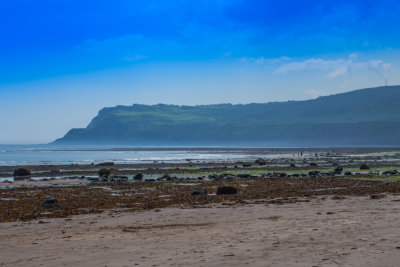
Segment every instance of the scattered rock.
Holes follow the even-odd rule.
[[[256,164],[261,165],[266,165],[267,161],[266,160],[262,158],[258,158],[255,162]]]
[[[31,171],[29,169],[25,168],[19,168],[15,170],[14,170],[13,174],[14,178],[16,176],[29,176],[31,175]]]
[[[338,200],[347,199],[343,196],[335,196],[330,199],[334,200]]]
[[[386,171],[381,174],[385,175],[397,175],[399,172],[396,170],[389,170],[391,171]]]
[[[334,172],[341,173],[343,172],[343,167],[341,166],[337,166],[334,170]]]
[[[190,194],[193,195],[205,195],[207,194],[207,190],[203,188],[200,188],[195,190]]]
[[[360,165],[360,170],[369,170],[370,169],[368,165],[365,163],[364,163]]]
[[[111,173],[111,169],[109,168],[103,168],[99,169],[98,173],[100,177],[108,177]]]
[[[42,207],[47,209],[50,208],[54,208],[58,206],[58,200],[55,198],[50,198],[46,200],[42,203]]]
[[[136,174],[133,178],[135,180],[142,180],[143,178],[143,174],[141,173]]]
[[[114,162],[105,162],[97,164],[97,166],[113,166],[114,164]]]
[[[310,174],[308,175],[312,177],[319,176],[321,173],[318,171],[311,171],[307,174]]]
[[[383,195],[378,195],[374,194],[369,197],[372,199],[380,199],[384,197]]]
[[[237,189],[235,187],[231,186],[221,186],[219,187],[218,188],[216,194],[219,195],[233,194],[237,194]]]
[[[169,181],[170,181],[173,179],[169,176],[171,175],[166,174],[162,176],[161,179]]]

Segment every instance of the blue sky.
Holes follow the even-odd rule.
[[[361,88],[383,85],[386,79],[389,84],[400,84],[400,33],[400,3],[391,0],[373,1],[332,1],[204,0],[146,1],[124,0],[109,1],[97,0],[42,0],[32,1],[15,0],[0,2],[0,126],[0,143],[45,143],[63,135],[71,128],[85,127],[103,106],[128,105],[135,103],[152,104],[160,103],[177,104],[246,103],[308,99]]]

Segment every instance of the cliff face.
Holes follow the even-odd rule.
[[[400,86],[390,86],[357,90],[351,92],[318,98],[313,100],[237,105],[226,104],[197,106],[155,105],[151,106],[145,105],[120,106],[102,109],[85,129],[72,129],[62,138],[55,141],[56,144],[119,144],[142,145],[248,145],[283,146],[400,146]]]

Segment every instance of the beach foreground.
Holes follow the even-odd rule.
[[[400,233],[399,195],[388,194],[379,199],[374,199],[368,196],[317,196],[293,203],[277,204],[238,204],[231,206],[215,204],[206,208],[169,208],[136,212],[125,212],[119,209],[113,209],[101,214],[87,214],[65,218],[45,219],[38,221],[0,223],[0,266],[7,266],[246,266],[397,266],[399,257]]]

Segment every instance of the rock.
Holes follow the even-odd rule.
[[[291,165],[290,163],[290,167],[296,167],[296,165],[292,163]]]
[[[25,168],[19,168],[15,170],[14,170],[13,174],[14,178],[16,176],[29,176],[31,175],[31,171],[29,169]]]
[[[369,170],[370,169],[368,165],[365,163],[364,163],[360,165],[360,170]]]
[[[97,164],[97,166],[113,166],[114,164],[114,162],[105,162]]]
[[[384,197],[385,196],[380,195],[376,195],[374,194],[369,197],[372,199],[380,199]]]
[[[318,171],[311,171],[307,174],[310,174],[308,175],[312,177],[319,176],[321,173]]]
[[[309,165],[312,167],[316,167],[317,165],[317,163],[310,163]]]
[[[231,186],[221,186],[219,187],[218,188],[216,194],[219,195],[236,194],[237,194],[237,189],[235,187]]]
[[[334,170],[334,172],[341,173],[342,173],[343,169],[343,167],[341,166],[337,166]]]
[[[100,177],[108,177],[111,173],[111,169],[109,168],[103,168],[99,169],[98,173]]]
[[[352,174],[352,172],[348,171],[347,171],[343,174],[347,176],[353,175]]]
[[[170,181],[173,179],[169,176],[171,175],[166,174],[162,176],[161,179],[164,180]]]
[[[190,194],[193,195],[205,195],[207,194],[207,190],[203,188],[200,188],[195,190]]]
[[[267,163],[265,159],[261,158],[258,158],[255,162],[256,164],[261,165],[266,165],[266,163]]]
[[[243,167],[251,167],[252,164],[250,163],[243,163]]]
[[[50,208],[54,208],[58,206],[58,200],[55,198],[50,198],[46,200],[42,203],[42,207],[47,209]]]
[[[143,178],[143,174],[141,173],[136,174],[133,178],[135,180],[142,180]]]
[[[385,175],[397,175],[398,173],[398,171],[396,170],[389,170],[391,171],[386,171],[381,174]]]
[[[128,182],[128,177],[126,176],[115,176],[113,177],[112,177],[108,180],[111,182],[120,182],[118,183]]]

